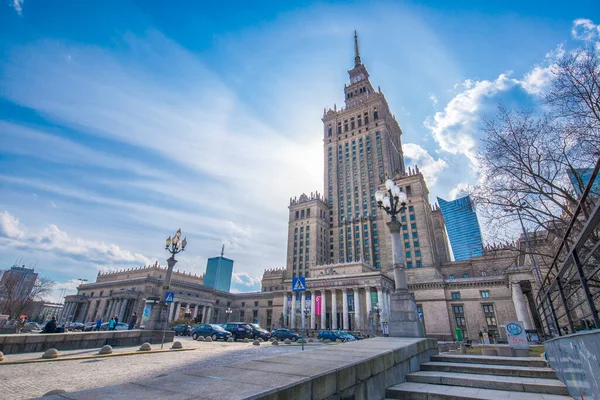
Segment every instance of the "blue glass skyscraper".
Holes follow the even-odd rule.
[[[217,257],[208,258],[206,272],[204,279],[204,285],[207,286],[212,287],[218,290],[228,292],[230,291],[233,267],[234,261],[223,256],[224,253],[222,249],[221,255]]]
[[[575,191],[578,196],[582,195],[584,190],[587,186],[591,178],[593,172],[593,168],[584,168],[582,169],[567,170],[568,176]],[[600,190],[600,175],[596,177],[595,181],[592,186],[591,190],[593,195],[597,195]]]
[[[446,226],[455,260],[465,260],[482,255],[482,238],[477,216],[472,202],[469,195],[452,201],[447,201],[440,198],[437,198]]]

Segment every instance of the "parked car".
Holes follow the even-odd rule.
[[[366,338],[361,334],[362,333],[357,332],[345,332],[348,334],[352,336],[357,340],[362,340]]]
[[[116,330],[128,330],[128,326],[126,323],[120,322],[119,322],[116,327]],[[109,322],[106,322],[101,325],[101,330],[105,331],[108,330],[108,326]]]
[[[246,323],[240,322],[230,322],[232,323],[227,323],[223,325],[224,329],[232,333],[234,340],[247,338],[249,339],[253,339],[254,335],[252,327]]]
[[[346,332],[337,330],[335,331],[327,330],[323,330],[318,333],[318,334],[317,338],[325,340],[328,339],[335,343],[336,340],[340,340],[343,342],[356,340],[354,337]]]
[[[211,337],[213,341],[220,339],[226,340],[230,337],[232,337],[232,333],[226,330],[222,326],[215,324],[202,324],[193,328],[191,336],[194,341],[200,336]]]
[[[26,325],[26,327],[30,328],[32,330],[41,330],[40,326],[35,322],[27,322]]]
[[[278,329],[271,332],[271,336],[275,338],[280,341],[282,340],[289,339],[293,341],[296,341],[302,337],[298,334],[289,330],[290,329]]]
[[[97,322],[86,322],[83,331],[93,331],[95,329],[96,323]]]
[[[269,332],[265,329],[260,327],[258,324],[250,323],[251,324],[247,324],[252,328],[253,331],[254,339],[262,338],[263,340],[268,341],[271,337],[271,333]]]
[[[180,324],[178,325],[172,326],[170,329],[175,331],[175,335],[186,336],[191,336],[193,328],[188,324]]]
[[[83,331],[85,326],[82,322],[71,322],[66,324],[66,330],[71,331],[75,330],[79,330]]]

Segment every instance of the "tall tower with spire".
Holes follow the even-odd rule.
[[[361,59],[357,32],[354,31],[354,67],[348,71],[350,82],[344,85],[345,107],[325,110],[322,120],[324,124],[324,199],[329,208],[329,250],[328,259],[332,262],[348,262],[362,260],[378,268],[381,266],[380,235],[387,235],[387,230],[383,216],[376,206],[374,193],[387,177],[404,173],[405,169],[401,141],[402,130],[392,113],[382,92],[374,89],[369,79],[369,74]]]

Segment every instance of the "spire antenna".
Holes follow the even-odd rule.
[[[356,29],[355,29],[354,33],[354,37],[355,57],[355,66],[357,66],[361,65],[361,61],[359,51],[358,37]]]
[[[224,249],[225,245],[223,244],[222,246],[221,257],[225,256],[224,255]]]

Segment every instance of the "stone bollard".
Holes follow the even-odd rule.
[[[0,362],[4,361],[4,356],[2,352],[0,352]]]
[[[105,345],[100,349],[99,354],[104,355],[108,354],[112,354],[113,352],[112,346],[108,345]]]
[[[289,345],[291,344],[291,340],[289,339],[285,339],[284,342],[284,344]]]
[[[243,341],[245,343],[249,343],[249,339],[248,338],[244,338]]]
[[[150,343],[146,342],[140,346],[139,351],[149,351],[151,350],[151,346]]]
[[[199,337],[195,340],[200,341],[205,341],[205,337],[203,336],[197,336]]]
[[[259,337],[257,340],[259,341],[257,342],[261,342],[261,343],[265,341],[263,339]]]
[[[180,341],[176,341],[174,342],[173,343],[171,349],[182,349],[183,347],[182,343]]]
[[[277,340],[273,340],[272,343],[272,345],[276,345],[275,346],[279,345],[279,342]]]
[[[342,340],[338,339],[337,338],[335,342],[338,343],[342,343]]]
[[[231,337],[230,336],[227,340],[227,342],[234,342],[234,339]]]
[[[260,342],[258,340],[254,340],[252,344],[256,346],[260,346]]]
[[[53,348],[52,348],[45,351],[42,356],[42,359],[51,359],[58,358],[60,354],[57,349]]]
[[[330,339],[326,339],[322,342],[327,344],[332,342],[331,341]]]
[[[205,338],[205,341],[208,342],[212,342],[213,341],[211,337],[209,336]]]

